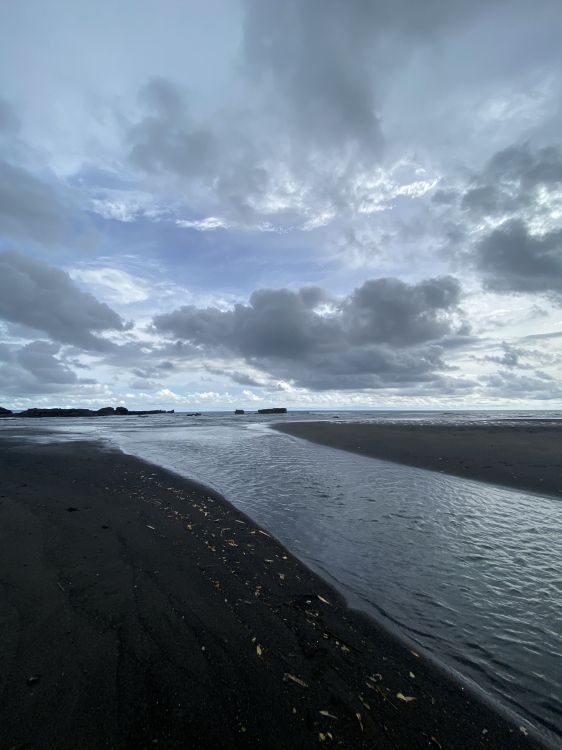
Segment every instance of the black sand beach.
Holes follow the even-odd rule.
[[[327,422],[294,422],[273,425],[277,430],[301,438],[332,447],[390,461],[537,493],[562,497],[562,426],[558,423],[536,425],[515,423],[509,426],[491,425],[478,426],[357,424]]]
[[[0,441],[0,748],[71,750],[78,748],[309,748],[319,746],[378,749],[533,748],[542,746],[519,722],[510,723],[435,666],[361,614],[348,609],[332,588],[288,553],[277,541],[218,496],[162,469],[92,443],[26,444],[14,436]]]

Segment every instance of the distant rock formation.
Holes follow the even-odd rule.
[[[17,414],[18,417],[32,418],[55,417],[75,417],[96,416],[97,412],[86,409],[70,408],[72,409],[56,408],[49,409],[39,408],[31,408]]]
[[[10,410],[2,407],[0,407],[0,416],[9,416],[13,414],[14,413]]]
[[[130,411],[125,407],[120,406],[115,408],[111,407],[103,407],[96,411],[88,409],[70,408],[69,409],[59,408],[44,409],[40,408],[30,408],[13,416],[29,418],[60,417],[91,417],[102,416],[125,415],[150,415],[155,414],[174,413],[161,410],[152,410]],[[0,415],[3,413],[0,408]]]
[[[276,407],[272,408],[258,409],[258,414],[282,414],[287,413],[287,409],[284,407]]]
[[[192,413],[186,413],[186,416],[197,417],[202,415],[201,412],[196,412]]]
[[[245,410],[241,409],[236,409],[234,413],[236,415],[243,415],[245,414]]]

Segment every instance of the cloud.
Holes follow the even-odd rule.
[[[530,370],[535,369],[539,366],[543,367],[558,366],[562,363],[562,357],[559,352],[553,349],[534,349],[516,345],[503,341],[500,346],[502,353],[501,355],[486,355],[480,359],[475,357],[477,361],[487,362],[497,364],[509,370]],[[535,338],[536,337],[522,337],[522,341]]]
[[[452,248],[459,261],[477,271],[486,290],[501,293],[543,294],[558,299],[562,291],[562,214],[559,209],[562,198],[562,148],[556,145],[533,148],[528,141],[511,145],[495,153],[480,170],[455,188],[439,189],[433,195],[432,202],[442,216],[448,237],[445,247]]]
[[[449,336],[466,332],[466,326],[459,317],[460,285],[454,277],[441,277],[409,285],[393,277],[367,281],[344,299],[333,299],[319,287],[304,287],[295,291],[287,289],[261,289],[253,292],[247,305],[238,304],[231,310],[185,306],[170,313],[155,316],[154,323],[156,330],[175,337],[198,350],[201,356],[238,356],[254,367],[272,376],[307,388],[322,389],[376,388],[430,380],[435,372],[444,368],[441,343]]]
[[[303,3],[298,0],[247,0],[244,39],[245,62],[250,76],[257,84],[278,124],[291,135],[291,146],[301,155],[315,151],[371,163],[380,153],[383,140],[378,97],[382,81],[419,47],[425,45],[451,28],[461,29],[484,8],[504,5],[503,0],[492,2],[464,0],[413,2],[402,0],[390,3],[385,0],[309,0]]]
[[[345,155],[352,150],[360,156],[375,155],[380,151],[382,137],[374,99],[375,89],[370,54],[377,34],[374,19],[366,3],[318,2],[314,0],[305,4],[291,0],[280,4],[266,0],[262,2],[248,2],[245,30],[245,45],[246,63],[265,96],[274,108],[275,117],[286,125],[291,136],[291,145],[300,152],[312,149],[326,153]]]
[[[496,153],[479,173],[473,176],[461,198],[461,207],[480,217],[496,217],[513,218],[531,209],[534,214],[538,214],[547,222],[552,200],[558,204],[559,193],[562,188],[562,150],[557,146],[550,145],[534,150],[528,142],[512,145]]]
[[[0,344],[0,392],[6,395],[13,396],[65,393],[71,393],[84,387],[89,388],[96,382],[90,379],[79,379],[74,371],[61,355],[61,344],[43,340],[36,340],[21,346],[4,344]]]
[[[491,232],[475,247],[474,262],[483,277],[486,288],[501,292],[562,294],[562,228],[542,235],[531,235],[522,220],[512,220]]]
[[[54,356],[60,351],[60,345],[52,342],[44,341],[34,341],[21,348],[17,354],[17,361],[41,383],[60,384],[67,385],[77,383],[77,376],[70,368]]]
[[[47,244],[51,244],[59,241],[69,234],[69,215],[54,186],[34,176],[29,172],[0,158],[0,233],[13,238],[24,238]]]
[[[394,278],[385,278],[367,281],[353,293],[343,309],[343,321],[350,339],[357,343],[382,342],[397,346],[406,346],[439,339],[453,332],[450,314],[460,303],[461,289],[459,282],[453,277],[447,276],[428,280],[411,285]]]
[[[21,124],[19,117],[16,114],[13,108],[7,100],[0,96],[0,135],[5,134],[12,136],[20,130]]]
[[[486,355],[480,359],[480,361],[494,363],[512,370],[518,368],[525,369],[529,369],[530,365],[522,363],[522,358],[528,357],[529,351],[503,341],[501,344],[501,349],[503,353],[500,355]]]
[[[205,369],[211,374],[223,377],[228,377],[231,381],[241,385],[256,387],[262,387],[268,384],[263,378],[260,380],[247,373],[230,369],[230,370],[224,368],[211,366],[207,365]]]
[[[94,288],[102,298],[105,297],[111,304],[130,304],[144,301],[149,298],[150,292],[148,285],[144,280],[125,271],[107,266],[96,266],[94,267],[81,267],[71,270],[70,274],[72,278],[82,282]]]
[[[497,153],[489,162],[485,173],[489,178],[498,180],[503,184],[513,184],[520,185],[523,190],[531,190],[541,185],[559,185],[562,181],[562,153],[559,147],[553,146],[543,147],[533,151],[529,143],[525,143],[513,145]]]
[[[486,396],[510,400],[517,399],[550,401],[562,398],[562,390],[558,379],[542,371],[536,371],[531,375],[520,375],[507,371],[501,371],[482,379],[486,389]]]
[[[162,78],[154,78],[140,90],[139,99],[146,113],[143,119],[130,130],[129,139],[131,143],[130,158],[133,164],[150,173],[166,172],[194,177],[210,177],[216,167],[217,148],[212,132],[196,125],[190,119],[186,100],[181,89],[170,81]]]
[[[69,237],[77,225],[84,228],[84,221],[78,214],[76,200],[57,177],[40,163],[46,155],[39,153],[21,138],[21,121],[12,105],[0,96],[0,234],[15,240],[24,239],[47,245],[56,244]]]
[[[193,229],[204,232],[209,231],[214,231],[218,229],[229,229],[229,223],[218,217],[211,217],[213,216],[198,220],[187,220],[177,219],[175,223],[178,227],[189,229]]]
[[[55,341],[72,344],[87,350],[106,350],[110,348],[109,342],[95,334],[110,330],[122,331],[125,327],[123,322],[113,310],[90,294],[82,291],[72,280],[68,274],[45,263],[12,251],[0,252],[0,319],[30,327],[48,334]]]
[[[257,224],[277,219],[280,223],[313,229],[373,199],[372,174],[386,157],[384,126],[385,100],[391,77],[421,50],[452,29],[460,31],[482,11],[506,6],[505,0],[485,1],[459,0],[414,3],[404,0],[389,5],[385,0],[346,2],[342,0],[283,0],[246,0],[240,56],[232,85],[236,97],[225,96],[221,106],[211,116],[198,113],[196,100],[181,85],[163,76],[148,81],[139,91],[139,109],[127,118],[130,124],[123,141],[131,164],[172,196],[182,195],[185,205],[208,219],[181,218],[182,225],[203,231],[233,224]]]

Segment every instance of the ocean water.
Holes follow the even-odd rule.
[[[30,428],[55,431],[36,440],[97,438],[213,487],[268,529],[306,563],[329,578],[350,602],[418,644],[439,661],[463,676],[537,727],[562,735],[562,501],[360,456],[303,441],[271,430],[269,424],[281,420],[323,419],[347,421],[496,424],[514,421],[562,420],[561,412],[409,412],[335,412],[293,414],[279,417],[209,413],[196,418],[180,414],[139,417],[45,420],[0,420],[0,429],[21,429],[23,436]]]

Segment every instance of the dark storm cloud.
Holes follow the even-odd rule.
[[[124,330],[124,324],[117,314],[104,303],[100,303],[90,294],[82,291],[71,279],[68,274],[45,263],[15,252],[1,252],[0,257],[0,319],[42,331],[56,341],[72,344],[85,349],[102,350],[110,348],[109,342],[93,334],[108,330]]]
[[[486,236],[476,247],[474,257],[476,267],[482,275],[486,288],[494,291],[524,293],[549,293],[556,296],[562,294],[562,230],[553,231],[539,236],[531,235],[523,222],[519,220],[513,220],[503,225]]]
[[[342,310],[342,322],[350,340],[359,343],[369,343],[382,342],[397,346],[405,346],[431,340],[435,340],[452,333],[451,323],[448,313],[458,305],[461,294],[460,283],[454,278],[450,276],[422,281],[412,286],[392,277],[367,281],[352,294]]]
[[[307,352],[305,357],[293,362],[271,357],[258,364],[273,374],[286,380],[294,380],[297,385],[316,390],[358,390],[368,388],[400,388],[433,382],[437,371],[445,369],[441,347],[434,345],[419,346],[401,350],[382,344],[383,345],[347,346],[329,351]]]
[[[441,277],[409,285],[397,279],[387,278],[368,281],[343,300],[332,300],[321,288],[311,287],[294,291],[286,289],[264,289],[253,292],[248,305],[237,305],[230,311],[189,306],[155,317],[154,324],[156,329],[197,347],[202,355],[239,355],[249,363],[275,377],[293,380],[299,385],[315,389],[379,387],[430,380],[436,370],[443,369],[441,340],[456,333],[464,325],[457,319],[461,292],[459,283],[453,277]]]

